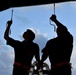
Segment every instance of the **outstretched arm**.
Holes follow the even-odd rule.
[[[50,18],[51,21],[52,19],[53,23],[54,21],[58,28],[59,27],[63,27],[61,28],[65,27],[63,24],[58,21],[56,15],[52,15]],[[67,29],[67,28],[66,27],[66,29]]]
[[[9,20],[7,23],[7,27],[4,34],[4,39],[7,40],[8,40],[10,27],[12,23],[12,20]]]

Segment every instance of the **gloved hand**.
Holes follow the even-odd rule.
[[[35,64],[37,65],[37,70],[41,69],[40,68],[40,64],[39,63]]]
[[[53,14],[50,18],[50,20],[54,21],[55,23],[56,19],[56,15]]]
[[[12,22],[12,20],[8,20],[10,21],[7,21],[7,25],[10,26],[11,26]]]
[[[35,65],[37,65],[37,70],[42,69],[43,69],[43,61],[41,61]]]
[[[41,69],[43,69],[43,61],[41,59],[40,64]]]

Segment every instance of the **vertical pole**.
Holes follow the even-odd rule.
[[[12,10],[11,17],[11,22],[13,18],[13,8]],[[11,30],[10,28],[9,34],[11,34]]]
[[[55,13],[55,2],[54,4],[54,15]]]
[[[11,19],[12,21],[13,18],[13,10],[12,8]]]

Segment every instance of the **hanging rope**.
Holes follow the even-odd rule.
[[[55,25],[51,23],[51,19],[50,21],[50,25],[54,26],[54,33],[56,30],[56,26]],[[54,4],[54,16],[55,14],[55,2]]]
[[[12,8],[11,19],[10,21],[12,21],[13,17],[13,10]],[[11,28],[9,31],[9,34],[11,34]],[[8,25],[7,23],[6,28]]]

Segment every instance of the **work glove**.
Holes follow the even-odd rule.
[[[12,20],[8,20],[10,21],[7,21],[7,25],[10,26],[12,25]]]
[[[56,20],[56,15],[53,14],[50,18],[50,21],[51,19],[54,23]]]

